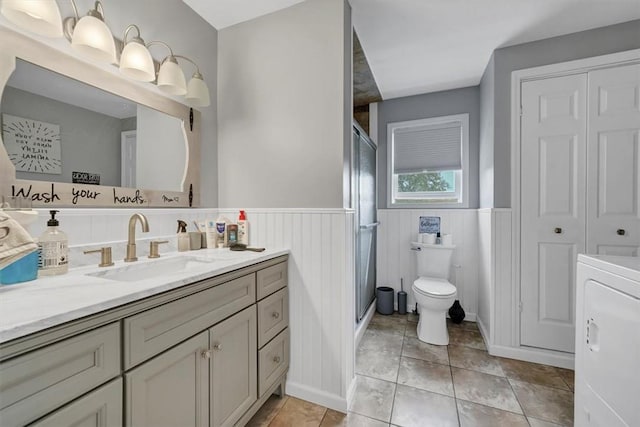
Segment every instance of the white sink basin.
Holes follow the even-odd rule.
[[[107,279],[116,281],[129,282],[144,280],[152,278],[191,271],[205,270],[218,260],[212,259],[192,257],[173,257],[141,263],[135,263],[116,268],[87,274],[89,276]]]

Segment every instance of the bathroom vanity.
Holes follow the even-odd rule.
[[[287,251],[266,251],[262,253],[232,253],[220,250],[199,251],[197,256],[177,255],[108,268],[80,268],[66,275],[0,289],[0,425],[5,426],[35,425],[40,426],[83,425],[90,426],[223,426],[244,425],[274,392],[283,393],[289,358]],[[163,265],[171,265],[170,271],[163,271]],[[144,271],[161,273],[144,275]]]

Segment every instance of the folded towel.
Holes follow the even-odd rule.
[[[0,210],[0,269],[1,269],[38,249],[37,245],[29,234],[20,224],[5,213]]]

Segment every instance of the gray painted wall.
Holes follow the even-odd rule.
[[[351,108],[345,115],[345,67],[351,67],[344,54],[346,9],[343,0],[309,0],[286,9],[226,28],[219,32],[218,118],[219,174],[219,202],[221,206],[239,208],[247,207],[286,208],[343,207],[343,190],[345,126],[351,127]]]
[[[480,92],[480,115],[479,138],[479,206],[482,208],[493,207],[494,199],[494,120],[495,116],[494,103],[495,82],[494,77],[495,62],[493,53],[482,77],[479,88]]]
[[[202,114],[201,131],[202,138],[201,159],[201,205],[205,207],[218,207],[217,138],[217,109],[216,105],[217,91],[217,31],[183,2],[179,0],[135,0],[108,0],[104,5],[106,22],[116,37],[121,39],[128,25],[134,23],[140,27],[142,38],[146,41],[161,40],[169,44],[175,53],[189,57],[196,62],[209,88],[212,102],[210,107],[199,108]],[[62,39],[50,39],[39,37],[41,42],[70,53],[71,46]],[[93,7],[95,0],[76,0],[79,12],[83,15]],[[63,17],[73,16],[73,10],[70,1],[58,2]],[[163,59],[167,54],[166,49],[160,46],[153,46],[150,51],[156,59]],[[182,63],[185,75],[188,80],[195,70],[189,62]],[[184,98],[177,98],[180,102],[184,102]]]
[[[511,138],[511,73],[515,70],[585,58],[640,48],[640,19],[628,22],[519,45],[499,49],[494,52],[495,62],[495,112],[493,153],[494,163],[494,208],[511,207],[511,154],[510,150]]]
[[[60,125],[62,174],[45,174],[17,171],[16,175],[18,179],[45,180],[72,183],[72,171],[79,171],[100,174],[101,185],[120,186],[120,147],[122,120],[11,87],[6,87],[2,97],[1,112],[21,117],[53,124]]]
[[[382,209],[387,208],[387,123],[466,113],[469,113],[469,183],[470,187],[469,200],[469,208],[478,208],[478,167],[479,145],[480,99],[480,91],[478,86],[464,88],[388,100],[378,103],[378,207]]]

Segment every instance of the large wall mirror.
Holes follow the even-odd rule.
[[[67,55],[10,30],[0,27],[0,121],[2,125],[0,152],[0,181],[1,195],[30,197],[34,206],[123,206],[178,207],[197,206],[199,199],[199,113],[156,91]]]

